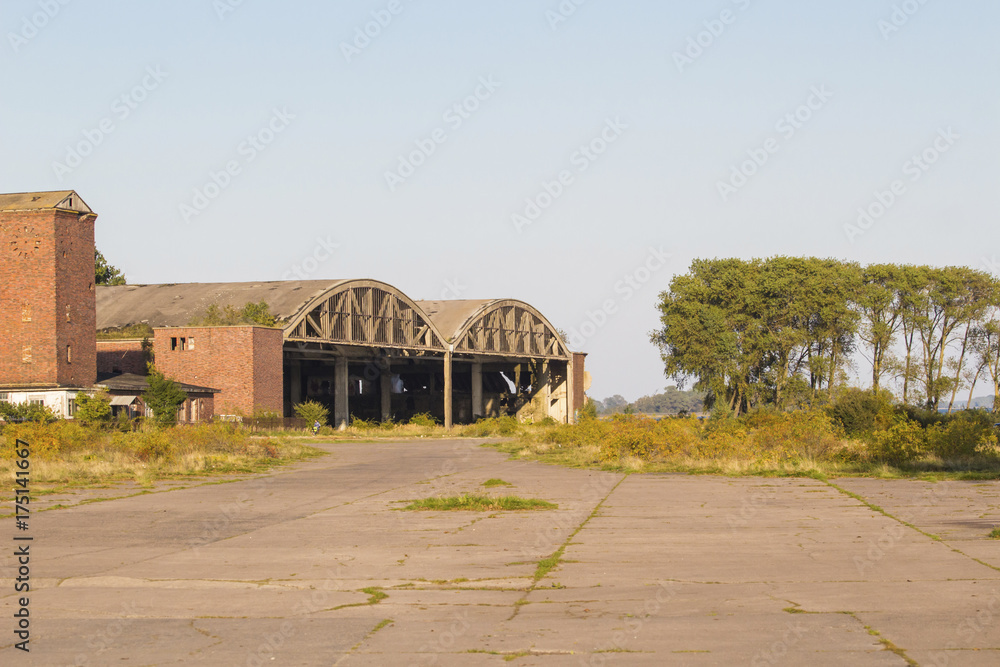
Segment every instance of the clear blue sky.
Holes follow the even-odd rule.
[[[631,399],[663,388],[662,366],[646,334],[657,326],[656,295],[696,257],[814,255],[856,260],[984,266],[1000,253],[996,218],[1000,147],[1000,40],[1000,4],[986,0],[842,0],[835,2],[724,0],[678,2],[584,0],[568,18],[552,14],[573,0],[277,2],[270,0],[160,0],[156,1],[8,0],[0,5],[0,156],[0,192],[75,188],[98,213],[97,246],[135,282],[278,280],[297,268],[311,278],[373,277],[394,284],[415,298],[519,298],[534,304],[561,328],[581,334],[598,399],[617,392]],[[850,240],[844,228],[898,180],[903,188],[884,214]],[[401,182],[387,177],[420,143],[435,150]],[[529,224],[515,225],[512,216],[529,214],[528,198],[548,206]],[[376,36],[345,49],[378,16],[386,25],[368,27]],[[762,165],[748,164],[746,183],[729,177],[755,154]],[[906,164],[927,150],[934,164]],[[668,261],[651,258],[651,249],[670,254]],[[579,152],[592,141],[601,154]],[[448,111],[471,96],[466,110]],[[777,123],[798,112],[795,125]]]

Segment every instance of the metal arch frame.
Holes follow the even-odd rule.
[[[487,302],[469,316],[451,340],[455,354],[463,354],[569,360],[572,354],[552,323],[534,307],[522,301],[510,299],[501,299]],[[511,308],[510,312],[503,316],[513,318],[513,326],[496,327],[494,333],[488,335],[485,324],[489,318],[506,308]],[[497,349],[497,343],[503,337],[502,346],[509,349]],[[533,318],[528,329],[525,325],[528,317]],[[478,324],[482,330],[475,331]]]
[[[325,342],[359,346],[440,352],[448,352],[447,340],[435,326],[430,318],[414,301],[392,285],[374,280],[349,280],[332,287],[311,300],[283,327],[285,340],[292,342]],[[380,290],[388,297],[380,304],[376,304],[371,291],[359,298],[356,291],[361,289]],[[415,319],[401,318],[398,304],[405,305]],[[354,336],[358,317],[362,318],[360,323],[362,336]],[[343,303],[337,303],[338,297],[343,297]],[[316,334],[310,336],[310,329]]]

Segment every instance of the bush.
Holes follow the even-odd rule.
[[[876,392],[855,388],[851,388],[840,391],[835,399],[826,409],[831,418],[842,427],[847,436],[861,436],[889,428],[893,424],[894,411],[893,396],[887,391]]]
[[[415,414],[410,418],[409,423],[413,425],[428,427],[437,425],[439,423],[435,417],[429,413],[419,413]]]
[[[0,401],[0,416],[4,421],[11,422],[29,422],[50,423],[56,421],[58,418],[47,406],[27,403],[13,404],[4,401]]]
[[[598,416],[596,404],[594,401],[588,398],[585,402],[584,406],[579,410],[578,419],[579,421],[590,420],[596,420]]]
[[[315,422],[319,422],[321,427],[328,425],[329,409],[325,406],[315,401],[306,401],[293,406],[293,410],[298,417],[305,420],[310,428]]]
[[[869,451],[873,459],[885,463],[896,466],[904,465],[912,462],[924,454],[926,450],[926,434],[919,423],[903,418],[898,418],[887,430],[872,433]]]
[[[957,413],[939,423],[929,426],[926,431],[927,446],[930,451],[943,459],[967,459],[972,458],[986,451],[991,451],[999,444],[994,423],[994,415],[981,410],[970,410]]]
[[[503,416],[499,417],[479,419],[476,423],[464,427],[461,432],[463,436],[474,437],[507,437],[516,435],[521,432],[522,427],[514,417],[508,416]]]
[[[76,395],[77,407],[75,419],[86,425],[103,426],[110,424],[112,417],[111,399],[108,392],[104,390],[91,395],[82,392]]]

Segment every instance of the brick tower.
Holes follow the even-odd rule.
[[[97,216],[74,191],[0,194],[0,358],[0,389],[32,389],[89,388],[96,382],[96,321],[94,275],[94,223]]]

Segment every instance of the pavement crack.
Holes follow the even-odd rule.
[[[597,516],[605,502],[630,475],[626,473],[608,492],[597,504],[588,516],[568,535],[566,539],[553,554],[539,561],[534,576],[532,583],[521,598],[515,602],[512,614],[507,620],[513,620],[518,614],[521,607],[529,603],[527,599],[533,591],[537,589],[538,583],[554,569],[558,566],[563,554],[574,538],[587,524],[590,520]]]

